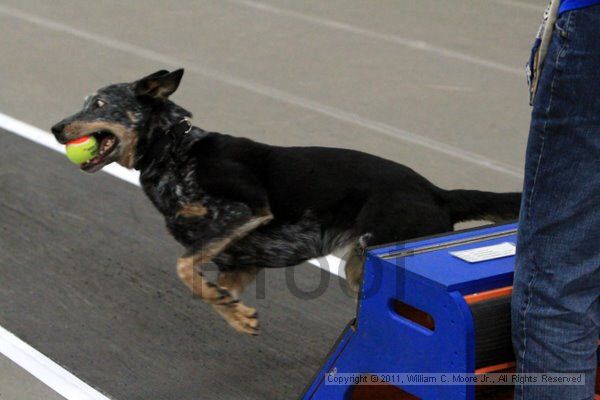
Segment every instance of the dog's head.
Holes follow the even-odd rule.
[[[95,172],[115,161],[128,168],[132,168],[136,157],[137,145],[141,135],[145,134],[149,120],[154,113],[169,102],[168,98],[178,87],[183,75],[183,68],[172,72],[162,70],[131,83],[122,83],[110,85],[99,90],[85,99],[82,110],[54,125],[51,129],[58,142],[64,144],[83,136],[94,136],[99,144],[99,152],[93,159],[81,165],[81,169],[87,172]]]

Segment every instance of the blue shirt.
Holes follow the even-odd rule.
[[[596,4],[600,4],[600,0],[562,0],[559,10],[559,14],[560,13],[571,10],[585,7],[590,6]]]

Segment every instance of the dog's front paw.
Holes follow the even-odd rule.
[[[236,302],[232,304],[222,305],[214,305],[215,309],[233,328],[239,332],[255,336],[259,335],[259,323],[257,311],[253,308],[247,306],[240,302]]]

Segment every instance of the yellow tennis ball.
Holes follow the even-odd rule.
[[[67,143],[66,148],[66,154],[68,159],[72,162],[76,164],[82,164],[90,160],[96,156],[98,152],[98,143],[94,136],[84,136],[74,140]]]

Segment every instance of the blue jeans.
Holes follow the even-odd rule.
[[[586,384],[581,386],[542,386],[520,385],[515,388],[515,399],[539,400],[543,399],[574,400],[593,399],[600,325],[600,5],[562,13],[558,20],[541,76],[534,104],[526,157],[525,178],[519,228],[512,308],[513,343],[517,359],[517,373],[584,373]]]

